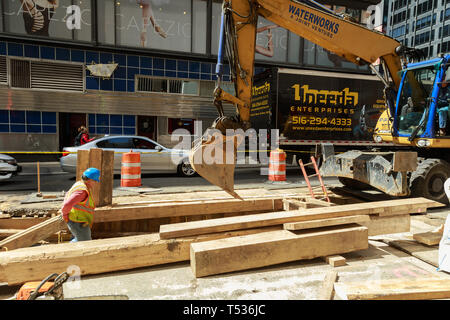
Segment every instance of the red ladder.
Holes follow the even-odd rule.
[[[316,199],[313,189],[315,187],[311,187],[310,181],[309,178],[317,176],[320,183],[320,186],[323,192],[324,196],[325,197],[318,200],[321,200],[326,199],[326,201],[330,203],[331,202],[328,196],[327,190],[323,182],[323,180],[319,172],[319,170],[315,159],[314,156],[311,156],[311,162],[303,165],[303,161],[301,159],[298,161],[300,166],[312,198]],[[308,176],[304,167],[312,165],[313,165],[314,168],[316,173]]]

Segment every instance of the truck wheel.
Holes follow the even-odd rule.
[[[369,185],[365,183],[361,182],[357,180],[352,179],[343,177],[338,177],[339,182],[345,186],[346,187],[351,188],[357,190],[364,190],[371,189],[373,188]]]
[[[410,183],[411,195],[415,197],[423,197],[443,203],[448,204],[449,200],[444,191],[444,183],[450,176],[450,165],[446,161],[438,159],[427,159],[421,162],[420,162],[416,170],[411,175]]]

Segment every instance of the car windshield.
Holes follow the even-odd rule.
[[[422,134],[424,130],[426,121],[428,117],[428,113],[429,103],[437,71],[435,66],[427,66],[427,67],[415,69],[407,71],[405,76],[399,101],[400,108],[397,115],[398,119],[398,128],[399,134],[410,136],[414,131],[418,135]]]

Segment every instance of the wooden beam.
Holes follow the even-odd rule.
[[[336,282],[338,275],[336,271],[332,270],[326,274],[326,275],[321,288],[318,299],[321,300],[332,300],[334,291],[334,283]]]
[[[114,151],[108,150],[104,150],[97,148],[93,148],[89,150],[77,150],[77,170],[76,177],[77,181],[81,179],[82,174],[87,168],[92,167],[99,169],[101,173],[100,178],[100,182],[93,187],[92,193],[96,206],[100,207],[112,204],[112,197],[114,169]]]
[[[321,229],[296,232],[285,230],[267,232],[256,234],[195,243],[191,244],[190,258],[192,271],[196,277],[201,277],[268,266],[288,262],[350,252],[368,248],[368,233],[366,227],[353,225],[348,227],[330,227]]]
[[[84,171],[88,168],[89,168],[89,157],[90,151],[88,150],[78,150],[77,153],[77,160],[76,177],[76,181],[82,180],[81,179],[82,175]]]
[[[445,205],[439,202],[424,198],[412,198],[408,199],[400,199],[405,202],[402,207],[396,208],[388,208],[379,214],[381,216],[390,216],[398,214],[397,210],[408,211],[408,213],[426,213],[427,209],[430,208],[445,207]],[[407,200],[411,200],[409,204]],[[392,201],[399,201],[397,200],[389,200]]]
[[[30,218],[26,217],[28,218],[18,218],[0,219],[0,229],[26,229],[48,220],[50,218]]]
[[[27,247],[37,243],[42,240],[46,239],[55,233],[59,231],[63,230],[67,228],[66,224],[59,215],[55,217],[47,220],[39,224],[12,235],[1,241],[0,242],[0,250],[13,250],[19,248]]]
[[[101,174],[100,179],[100,190],[98,202],[99,207],[110,205],[112,204],[113,195],[114,171],[114,151],[108,150],[103,150],[102,153]]]
[[[81,275],[91,275],[151,266],[189,260],[190,244],[197,241],[203,241],[228,237],[240,236],[255,233],[281,230],[281,226],[266,228],[221,233],[204,236],[186,238],[174,240],[161,240],[158,233],[136,236],[95,240],[73,243],[52,244],[21,249],[5,252],[0,252],[0,281],[13,285],[20,284],[30,281],[40,281],[52,273],[62,273],[75,264],[79,268]]]
[[[157,218],[214,214],[225,213],[275,211],[282,210],[282,198],[274,199],[261,198],[263,199],[236,200],[236,199],[213,201],[200,201],[185,203],[172,203],[140,205],[130,206],[112,207],[96,208],[94,216],[94,223],[103,222],[133,220]]]
[[[397,279],[363,282],[364,283],[335,283],[335,289],[336,293],[341,299],[356,300],[414,300],[437,299],[446,299],[450,298],[450,279],[444,278],[418,278],[413,280]]]
[[[335,206],[336,204],[322,200],[317,199],[313,198],[306,198],[305,201],[310,205],[317,207],[324,207]]]
[[[410,225],[411,218],[409,214],[401,214],[394,216],[378,216],[374,215],[370,216],[370,221],[366,222],[360,222],[360,224],[366,226],[369,230],[369,236],[373,236],[385,234],[389,234],[405,232],[410,232]]]
[[[291,230],[291,231],[308,229],[315,228],[319,228],[329,226],[348,224],[353,223],[357,223],[366,222],[370,221],[370,217],[367,215],[357,215],[353,216],[323,219],[317,220],[299,222],[287,223],[286,222],[283,226],[285,230]]]
[[[0,238],[2,238],[2,239],[18,233],[19,232],[24,231],[20,229],[0,229]]]
[[[297,210],[302,208],[305,209],[307,208],[307,204],[306,202],[294,199],[283,199],[283,210],[286,211]]]
[[[420,243],[430,246],[438,245],[439,244],[441,240],[443,235],[441,233],[435,232],[425,232],[423,233],[417,233],[413,235],[413,239],[419,242]]]
[[[160,230],[160,236],[164,239],[227,231],[275,225],[293,222],[297,222],[333,218],[356,215],[369,214],[379,214],[386,211],[393,212],[397,214],[408,214],[411,208],[425,207],[431,203],[421,201],[425,198],[415,198],[411,199],[405,199],[353,204],[337,206],[290,211],[275,212],[262,214],[233,217],[192,222],[169,224],[171,225],[161,225]]]

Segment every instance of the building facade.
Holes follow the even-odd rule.
[[[55,152],[73,144],[77,129],[81,125],[88,127],[91,136],[130,134],[147,136],[167,146],[176,144],[170,136],[175,129],[182,128],[193,134],[195,120],[202,121],[204,131],[218,115],[212,103],[212,93],[215,86],[215,62],[217,54],[222,1],[212,0],[7,0],[0,2],[0,152],[16,151]],[[257,36],[256,73],[273,66],[329,70],[333,68],[338,71],[368,73],[368,68],[357,66],[343,60],[286,30],[273,25],[261,17],[257,22],[262,31]],[[367,23],[369,16],[365,9],[328,5],[338,12],[350,14],[362,23]],[[225,66],[224,86],[233,92],[228,66]],[[225,114],[232,115],[236,110],[229,104],[225,109]]]
[[[450,0],[393,0],[385,1],[388,13],[387,26],[387,34],[401,42],[407,46],[421,49],[427,58],[435,57],[441,53],[446,53],[450,52]]]

